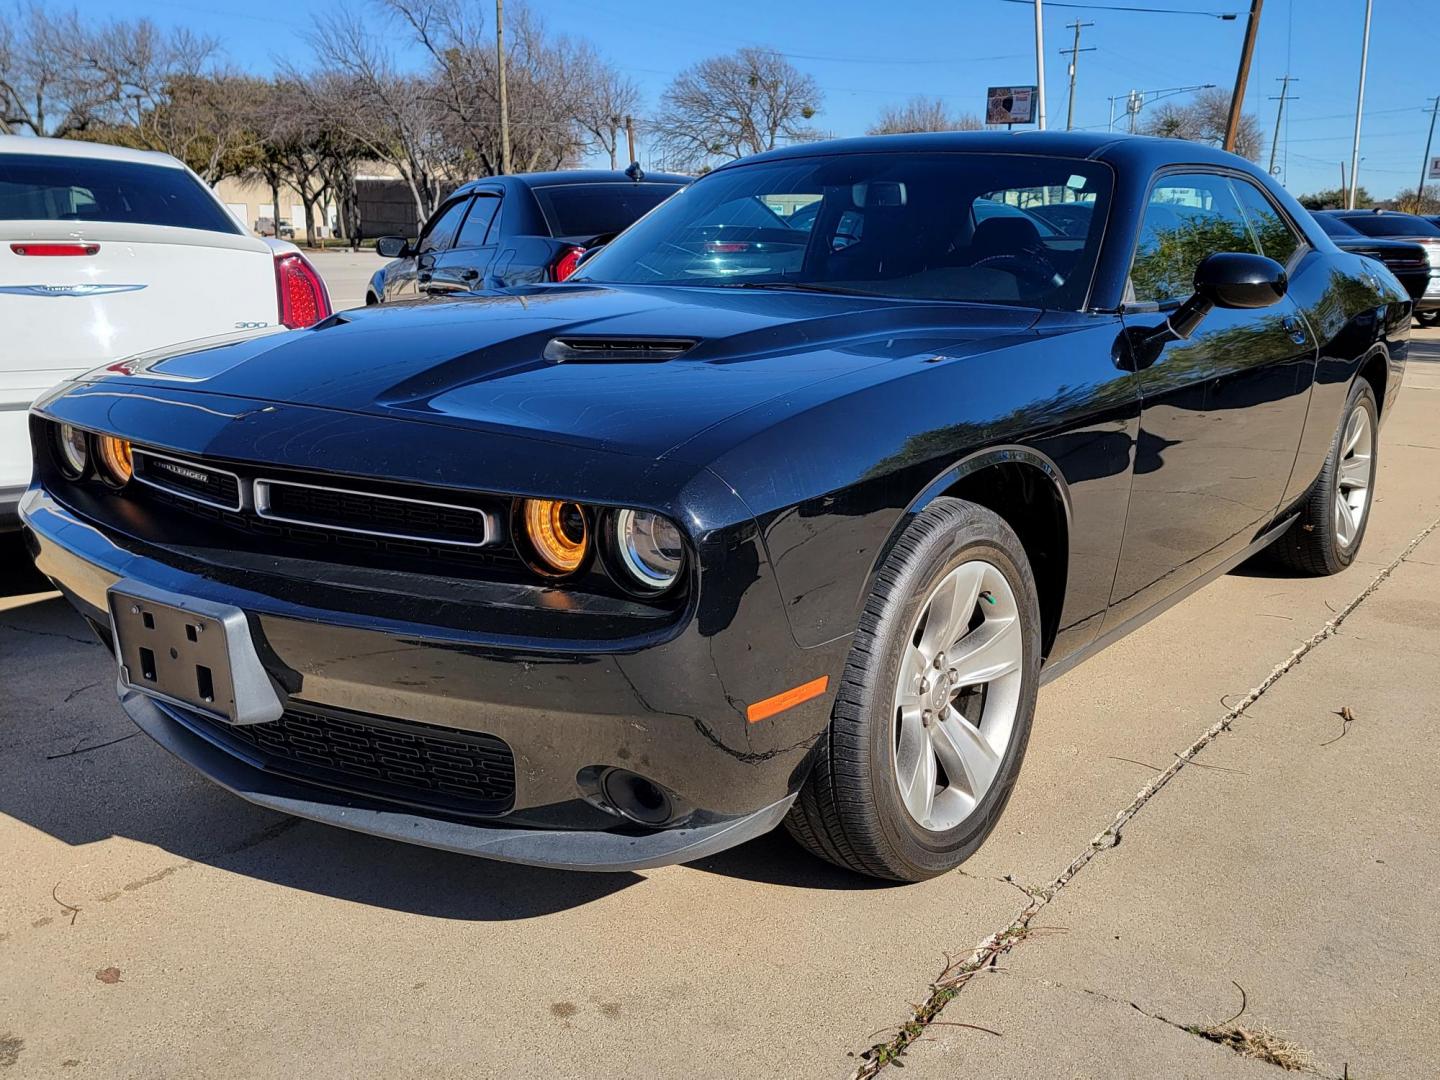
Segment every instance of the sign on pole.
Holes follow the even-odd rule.
[[[1434,180],[1440,180],[1440,156],[1432,156],[1429,160],[1427,179]]]
[[[986,124],[1027,124],[1035,122],[1035,114],[1036,86],[989,87],[987,91]]]

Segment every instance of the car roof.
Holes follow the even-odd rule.
[[[79,140],[46,138],[11,135],[0,135],[0,153],[23,154],[129,162],[181,169],[185,167],[178,159],[162,152],[139,150]]]
[[[907,153],[930,152],[1013,154],[1093,159],[1122,164],[1151,167],[1168,163],[1209,164],[1242,168],[1249,173],[1255,171],[1252,162],[1200,142],[1105,132],[1053,132],[988,130],[871,136],[795,144],[729,163],[723,169],[753,162],[856,153]]]
[[[680,174],[653,172],[645,173],[642,180],[634,181],[622,171],[611,170],[575,169],[567,170],[501,175],[485,177],[470,181],[455,190],[457,194],[485,185],[496,185],[527,188],[561,186],[575,186],[599,184],[660,184],[683,185],[691,182],[693,177]]]

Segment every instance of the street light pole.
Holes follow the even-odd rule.
[[[1440,95],[1433,99],[1429,129],[1426,146],[1422,162],[1419,184],[1417,188],[1416,213],[1423,213],[1424,207],[1424,190],[1429,168],[1429,161],[1436,121],[1437,113],[1440,113]]]
[[[1078,54],[1083,51],[1094,51],[1093,46],[1081,50],[1080,43],[1081,27],[1091,27],[1094,23],[1083,23],[1077,19],[1073,25],[1074,33],[1074,43],[1071,50],[1061,50],[1061,54],[1070,56],[1068,72],[1069,76],[1069,88],[1066,129],[1068,131],[1073,130],[1073,119],[1075,99],[1078,58]]]
[[[1244,96],[1263,4],[1263,0],[1252,0],[1250,12],[1228,118],[1223,148],[1227,151],[1234,153],[1241,116]]]
[[[1373,0],[1366,0],[1366,9],[1362,47],[1361,61],[1350,172],[1350,185],[1347,197],[1347,209],[1354,209],[1358,190],[1358,176],[1359,154],[1368,51]]]
[[[498,73],[498,93],[500,120],[501,148],[501,172],[508,175],[511,171],[511,150],[505,56],[503,34],[503,0],[496,0],[496,42]]]
[[[1034,0],[1035,37],[1037,90],[1037,130],[1045,131],[1047,122],[1045,84],[1043,15],[1043,0]]]
[[[1287,74],[1281,77],[1282,87],[1279,99],[1275,129],[1272,139],[1272,147],[1270,156],[1268,172],[1273,176],[1275,172],[1278,141],[1287,97],[1288,83],[1299,80]]]

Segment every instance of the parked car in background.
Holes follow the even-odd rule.
[[[1414,301],[1417,319],[1424,313],[1440,308],[1440,296],[1425,298],[1431,279],[1431,267],[1429,253],[1423,245],[1413,241],[1367,236],[1344,218],[1326,213],[1314,215],[1317,223],[1340,249],[1373,258],[1385,264],[1403,285]]]
[[[255,232],[262,237],[274,237],[277,233],[274,218],[263,216],[257,219],[255,225]],[[287,219],[281,218],[279,224],[278,234],[281,239],[294,239],[294,228]]]
[[[5,339],[0,351],[0,529],[17,526],[16,504],[31,475],[31,455],[25,415],[32,401],[55,383],[111,361],[174,343],[277,326],[308,327],[332,311],[321,277],[292,243],[251,237],[200,178],[172,156],[75,141],[0,136],[0,324]]]
[[[377,240],[377,254],[394,260],[373,275],[365,297],[367,305],[434,295],[564,280],[575,268],[586,249],[604,243],[691,181],[684,175],[635,172],[639,179],[620,171],[572,170],[490,177],[465,184],[446,199],[426,223],[417,239],[389,236]]]
[[[1416,319],[1424,325],[1440,325],[1440,226],[1423,217],[1395,211],[1373,210],[1329,210],[1317,212],[1317,217],[1341,220],[1367,237],[1409,241],[1420,244],[1425,250],[1429,261],[1430,275],[1426,290],[1416,302]]]
[[[514,286],[483,298],[360,309],[306,331],[123,364],[43,398],[30,415],[37,476],[22,505],[37,563],[116,652],[122,708],[169,751],[241,796],[283,812],[406,841],[517,862],[611,871],[698,859],[787,822],[809,851],[862,874],[913,881],[955,868],[995,829],[1020,771],[1040,687],[1263,548],[1297,574],[1337,574],[1360,554],[1377,475],[1378,429],[1400,393],[1410,333],[1411,299],[1382,264],[1338,250],[1290,195],[1248,161],[1195,143],[1100,134],[972,132],[803,143],[720,167],[622,233],[564,283]],[[1062,235],[1004,211],[1062,201],[1094,208]],[[105,464],[118,444],[135,464],[132,477]]]

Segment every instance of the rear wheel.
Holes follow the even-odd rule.
[[[1378,434],[1378,408],[1373,391],[1366,379],[1356,378],[1324,467],[1301,509],[1300,517],[1271,550],[1284,565],[1301,573],[1322,576],[1337,573],[1349,566],[1359,551],[1368,522],[1377,465]]]
[[[901,881],[921,880],[954,868],[977,849],[995,825],[1013,787],[1028,738],[1039,680],[1039,613],[1034,580],[1018,538],[1005,522],[989,510],[956,500],[939,499],[918,516],[901,537],[881,571],[858,628],[827,733],[804,789],[786,821],[791,834],[814,854],[858,872]]]

